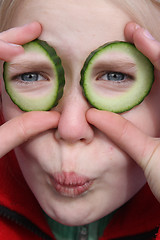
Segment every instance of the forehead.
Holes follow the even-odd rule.
[[[104,0],[44,0],[39,0],[37,5],[37,0],[27,0],[21,2],[19,10],[15,15],[16,17],[14,21],[14,25],[20,25],[24,24],[33,20],[38,20],[43,25],[44,33],[53,39],[59,37],[59,41],[61,38],[65,39],[69,38],[72,39],[76,37],[81,41],[88,41],[88,37],[91,40],[97,39],[101,39],[102,36],[106,36],[106,40],[118,40],[115,38],[123,38],[123,28],[126,22],[130,20],[129,16],[121,9],[116,5],[116,1]],[[99,41],[104,43],[104,40],[99,40]]]
[[[37,0],[25,0],[20,5],[15,15],[15,19],[13,21],[14,26],[22,25],[35,20],[39,21],[43,27],[43,31],[40,37],[41,39],[46,41],[55,48],[57,53],[65,65],[65,61],[70,67],[74,68],[83,64],[89,53],[104,43],[117,40],[124,40],[124,27],[127,22],[131,21],[130,16],[119,7],[114,0],[44,0],[39,0],[37,5]]]

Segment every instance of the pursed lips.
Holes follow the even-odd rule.
[[[78,174],[74,172],[58,172],[51,176],[50,175],[50,179],[53,186],[58,193],[64,196],[69,197],[75,197],[79,196],[84,193],[89,189],[93,182],[93,180],[88,178],[88,177],[81,175]]]

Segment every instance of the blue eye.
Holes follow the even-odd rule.
[[[28,82],[32,82],[37,81],[44,80],[44,77],[38,73],[34,73],[30,72],[32,73],[25,73],[20,75],[19,78],[22,80],[20,81]]]
[[[120,72],[109,72],[101,76],[101,79],[103,80],[114,81],[118,81],[116,82],[121,81],[122,81],[126,79],[127,75]]]

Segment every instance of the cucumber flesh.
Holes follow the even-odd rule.
[[[11,99],[21,110],[26,111],[46,111],[56,106],[59,100],[63,94],[63,90],[65,83],[64,70],[62,66],[61,61],[55,50],[44,41],[37,39],[24,45],[23,45],[25,53],[9,62],[5,62],[3,68],[3,76],[6,90]],[[12,79],[11,78],[10,74],[13,62],[17,63],[17,59],[22,58],[22,63],[24,55],[28,60],[29,56],[32,59],[31,64],[33,63],[33,67],[27,65],[27,67],[33,71],[25,71],[29,74],[34,74],[34,65],[33,58],[36,64],[37,58],[43,59],[46,64],[50,67],[51,71],[52,78],[47,80],[42,84],[42,82],[33,82],[35,83],[29,81],[22,84],[22,85]],[[37,68],[39,72],[43,71],[43,66],[41,66],[42,69]],[[38,63],[41,61],[37,61]]]
[[[81,79],[80,83],[83,89],[84,94],[90,104],[96,108],[100,110],[104,110],[113,112],[117,113],[121,113],[129,110],[141,103],[150,91],[154,80],[154,68],[152,64],[147,57],[144,56],[133,44],[126,42],[121,41],[118,41],[105,44],[94,51],[87,58],[81,71]],[[125,76],[130,79],[121,81],[121,77],[124,76],[125,70],[127,73]],[[104,77],[97,77],[98,76],[107,74],[108,78]],[[114,76],[118,76],[115,82]],[[134,76],[130,77],[130,72]],[[135,65],[131,67],[129,65]],[[111,79],[108,77],[111,76]]]

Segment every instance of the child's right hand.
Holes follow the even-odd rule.
[[[39,37],[41,33],[42,29],[41,25],[37,22],[33,22],[33,23],[28,24],[21,27],[16,27],[0,33],[0,59],[5,61],[9,61],[15,56],[21,53],[23,53],[24,50],[22,46],[20,46],[35,39]]]
[[[50,112],[31,112],[25,113],[3,124],[0,128],[0,157],[4,156],[7,153],[11,150],[29,139],[34,136],[40,133],[49,129],[57,127],[58,122],[59,118],[59,113],[52,111]],[[4,32],[0,33],[0,60],[6,61],[10,61],[15,56],[24,52],[22,45],[35,39],[38,38],[42,30],[41,26],[38,22],[34,22],[27,25],[20,27],[13,28]]]

